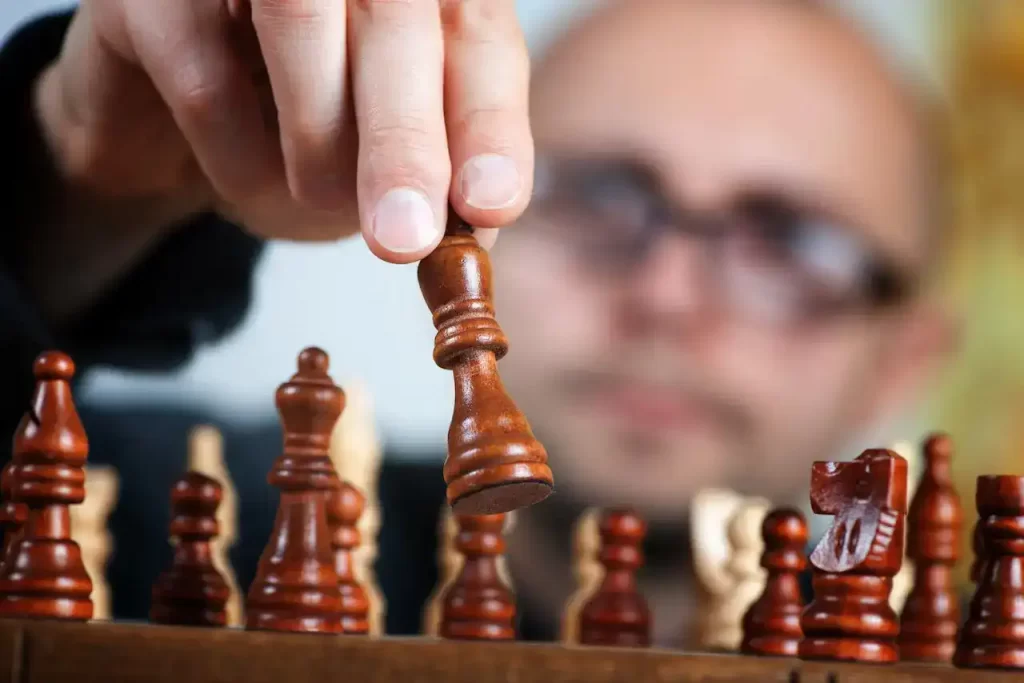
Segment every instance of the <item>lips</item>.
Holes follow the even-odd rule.
[[[656,430],[679,430],[689,428],[708,420],[708,412],[698,403],[689,399],[680,391],[671,391],[659,386],[631,383],[607,387],[597,393],[595,397],[596,405],[601,413],[611,418],[625,423],[634,428],[642,428]]]

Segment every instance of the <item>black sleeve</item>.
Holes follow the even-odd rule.
[[[67,330],[48,329],[15,276],[11,261],[11,239],[32,230],[30,215],[56,186],[51,162],[32,109],[31,92],[39,73],[58,56],[71,16],[70,12],[36,19],[14,34],[0,52],[0,144],[4,166],[12,171],[10,182],[0,185],[0,309],[0,457],[9,446],[9,437],[26,404],[32,388],[31,368],[34,357],[45,348],[60,348],[74,357],[80,377],[87,368],[103,365],[132,370],[171,370],[187,361],[198,345],[220,339],[240,323],[250,304],[254,271],[263,243],[214,215],[202,215],[173,231],[152,253]]]

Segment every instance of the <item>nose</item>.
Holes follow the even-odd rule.
[[[662,237],[653,245],[645,262],[638,267],[625,285],[622,320],[632,331],[664,328],[676,332],[697,322],[701,322],[708,310],[708,288],[705,253],[707,246],[704,241],[693,236],[671,234]]]

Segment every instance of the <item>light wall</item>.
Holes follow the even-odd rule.
[[[205,350],[183,372],[171,377],[131,376],[105,371],[95,374],[86,391],[96,399],[170,400],[183,402],[241,420],[272,417],[274,388],[294,371],[295,355],[307,344],[321,345],[331,354],[335,376],[342,384],[355,378],[367,384],[374,396],[381,429],[390,443],[409,447],[442,445],[451,413],[452,388],[450,375],[434,367],[431,357],[433,330],[428,312],[419,295],[414,266],[399,267],[376,261],[358,239],[343,243],[325,246],[272,245],[259,271],[254,306],[243,328],[219,346]],[[900,55],[918,63],[928,61],[920,27],[930,0],[849,0],[843,4],[864,15],[895,44]],[[533,52],[538,50],[577,13],[594,5],[597,0],[519,0],[519,12]],[[68,4],[49,0],[1,0],[0,5],[0,35],[31,14]]]

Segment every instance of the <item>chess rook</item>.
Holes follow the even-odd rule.
[[[545,449],[535,438],[525,417],[507,394],[499,376],[497,363],[508,351],[508,341],[495,319],[492,298],[492,278],[489,257],[476,241],[469,226],[451,210],[447,232],[437,248],[419,263],[418,274],[421,291],[432,313],[437,332],[433,357],[438,367],[453,371],[455,386],[454,410],[448,437],[448,455],[444,468],[448,500],[458,514],[497,514],[532,505],[546,498],[552,492],[553,480]]]
[[[924,445],[925,469],[907,516],[907,557],[913,561],[914,584],[902,611],[899,641],[900,659],[910,661],[949,662],[953,656],[960,619],[957,595],[953,584],[952,571],[958,560],[961,539],[962,507],[951,480],[952,443],[947,435],[931,435]]]
[[[796,657],[802,634],[799,618],[805,607],[801,592],[800,577],[808,565],[804,550],[809,536],[806,522],[800,512],[788,508],[771,511],[762,524],[764,548],[761,564],[767,571],[767,580],[762,594],[749,608],[743,618],[743,638],[740,649],[746,655]]]
[[[985,558],[979,572],[976,590],[970,604],[968,616],[961,630],[953,662],[958,667],[1024,669],[1024,615],[1020,607],[1024,602],[1024,476],[982,476],[977,479],[976,503],[983,530]]]
[[[211,542],[218,535],[219,527],[216,515],[223,498],[222,486],[214,479],[196,472],[187,472],[172,487],[170,537],[176,541],[171,568],[159,576],[152,589],[150,622],[171,625],[220,627],[227,622],[226,607],[230,591],[227,582],[214,565]]]
[[[329,492],[340,484],[328,454],[330,435],[344,406],[344,395],[327,374],[328,358],[325,351],[309,347],[300,354],[297,373],[277,390],[276,402],[284,433],[283,454],[276,460],[267,481],[280,491],[280,501],[271,537],[261,557],[255,578],[248,593],[246,607],[246,629],[316,633],[340,633],[342,629],[342,602],[326,515],[326,503]]]
[[[979,581],[985,560],[984,524],[980,518],[975,524],[972,535],[972,549],[973,557],[969,572],[969,578],[975,585]]]
[[[446,589],[441,601],[439,635],[446,639],[503,641],[514,639],[516,608],[513,595],[501,577],[498,560],[505,552],[504,528],[506,518],[504,514],[489,515],[456,515],[458,530],[454,540],[455,549],[463,556],[462,567],[452,584]]]
[[[647,530],[645,521],[632,510],[614,509],[602,513],[599,529],[601,544],[598,560],[604,569],[604,576],[596,592],[580,611],[579,644],[586,645],[634,647],[649,647],[651,639],[651,615],[646,601],[638,591],[636,574],[644,562],[642,546]]]
[[[22,503],[14,501],[13,471],[14,463],[9,461],[4,467],[0,476],[0,496],[2,500],[0,504],[0,529],[3,535],[2,556],[0,556],[0,571],[14,541],[20,534],[28,514],[27,507]]]
[[[907,462],[895,452],[881,449],[866,450],[852,462],[816,462],[811,469],[811,502],[815,514],[834,515],[833,523],[810,556],[814,598],[800,617],[803,636],[797,654],[804,659],[847,660],[881,663],[898,661],[899,622],[889,603],[892,580],[902,564],[904,531],[907,508]]]
[[[353,554],[360,544],[361,536],[357,525],[365,507],[365,498],[356,488],[346,482],[342,482],[340,486],[330,492],[328,497],[327,510],[327,520],[332,533],[332,544],[335,571],[338,577],[342,606],[342,631],[347,634],[368,634],[370,629],[369,618],[370,605],[366,590],[356,579]]]
[[[74,362],[64,353],[53,351],[40,354],[34,365],[36,385],[30,408],[19,424],[13,443],[13,498],[27,506],[27,516],[22,532],[12,545],[0,575],[0,617],[35,617],[71,620],[92,619],[93,607],[91,599],[92,583],[82,560],[80,546],[72,539],[69,506],[81,503],[85,496],[85,466],[88,453],[88,442],[71,394],[70,383],[75,371]]]

